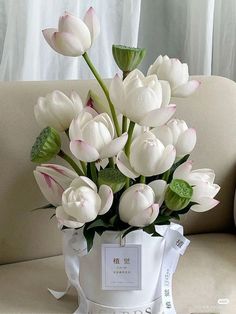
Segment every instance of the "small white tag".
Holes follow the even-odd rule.
[[[141,245],[129,245],[121,246],[117,244],[102,244],[102,290],[142,290],[142,276]]]

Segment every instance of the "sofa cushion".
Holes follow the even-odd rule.
[[[32,213],[31,209],[47,204],[40,191],[33,177],[33,170],[36,166],[30,162],[30,150],[33,143],[40,130],[34,118],[33,109],[38,97],[58,88],[68,94],[74,89],[80,93],[81,97],[85,99],[89,88],[102,95],[101,90],[94,80],[86,81],[21,82],[0,82],[0,140],[1,144],[0,155],[1,167],[0,206],[0,264],[56,255],[61,254],[61,246],[60,233],[57,229],[55,221],[49,219],[52,213],[47,210],[36,211]],[[213,210],[201,214],[189,212],[182,221],[186,233],[220,232],[229,231],[233,226],[233,203],[235,184],[234,174],[236,149],[235,124],[236,108],[236,83],[221,77],[194,77],[202,82],[201,86],[192,96],[185,98],[174,98],[171,102],[177,104],[176,117],[186,120],[188,125],[196,128],[198,139],[195,151],[192,156],[195,163],[193,168],[204,167],[214,168],[216,175],[216,182],[220,184],[222,188],[217,198],[222,203]],[[56,163],[62,162],[55,159]]]
[[[208,313],[235,314],[236,302],[236,235],[228,234],[201,234],[187,237],[191,240],[190,246],[185,254],[180,260],[174,279],[174,300],[178,314],[203,313]],[[65,289],[66,279],[63,264],[63,256],[48,258],[0,266],[0,313],[8,314],[12,313],[16,314],[20,313],[24,314],[41,313],[71,313],[77,308],[77,299],[75,291],[71,289],[68,295],[58,301],[47,291],[47,287],[60,290]],[[229,299],[229,304],[225,305],[220,305],[217,303],[220,298],[225,302]]]

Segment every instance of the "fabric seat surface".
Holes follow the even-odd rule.
[[[174,301],[176,308],[178,314],[205,313],[236,314],[236,274],[235,270],[236,260],[236,235],[218,233],[220,234],[211,234],[193,235],[188,237],[191,241],[190,245],[185,255],[181,258],[176,272],[174,278]],[[66,283],[66,277],[64,272],[63,257],[59,256],[0,266],[0,314],[31,314],[36,313],[47,314],[55,313],[60,314],[69,313],[73,313],[77,306],[77,299],[75,290],[71,289],[68,295],[58,301],[47,291],[48,286],[53,289],[64,290]],[[219,299],[229,300],[229,304],[221,305],[217,303]]]

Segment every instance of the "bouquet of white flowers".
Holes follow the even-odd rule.
[[[80,231],[86,240],[87,253],[91,250],[96,235],[102,236],[106,231],[118,232],[120,239],[125,239],[130,233],[144,231],[151,241],[163,237],[162,228],[171,224],[171,220],[178,220],[190,210],[201,212],[209,210],[219,203],[214,198],[220,188],[214,181],[214,172],[210,169],[192,170],[192,162],[188,159],[196,143],[196,132],[194,128],[188,127],[185,121],[172,118],[176,110],[176,105],[170,103],[171,96],[185,97],[193,93],[199,86],[199,81],[189,80],[188,66],[177,59],[159,56],[150,67],[146,76],[136,68],[146,54],[144,49],[113,45],[112,50],[115,61],[124,74],[122,79],[117,73],[108,88],[95,68],[87,53],[100,31],[99,21],[91,7],[82,20],[68,13],[59,18],[58,29],[44,29],[43,35],[50,46],[57,52],[66,56],[82,56],[88,65],[101,87],[107,100],[107,105],[93,91],[89,91],[87,102],[83,104],[79,95],[74,90],[69,97],[59,91],[54,91],[44,97],[39,98],[34,111],[38,124],[44,128],[34,143],[31,153],[31,161],[41,163],[34,172],[35,178],[42,192],[50,204],[48,207],[54,207],[57,220],[61,229]],[[65,132],[68,137],[71,155],[66,154],[61,147],[60,132]],[[60,165],[47,163],[57,155],[70,164],[70,169]],[[143,313],[157,313],[150,310]],[[85,314],[86,309],[80,312]]]

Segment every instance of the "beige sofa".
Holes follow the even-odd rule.
[[[73,89],[78,91],[84,99],[89,88],[101,93],[95,81],[51,81],[49,82],[4,82],[0,84],[0,158],[1,162],[0,205],[0,271],[0,313],[71,313],[77,308],[77,299],[73,289],[64,299],[57,301],[47,292],[47,287],[60,290],[65,287],[66,279],[63,268],[63,259],[61,255],[61,236],[55,220],[50,220],[51,210],[30,211],[35,207],[46,204],[34,180],[32,173],[35,165],[30,162],[29,157],[31,146],[40,130],[34,121],[33,107],[38,97],[56,89],[69,93]],[[201,77],[197,77],[202,83],[198,91],[187,99],[172,99],[178,105],[176,116],[185,120],[197,129],[198,142],[192,157],[195,162],[195,167],[212,167],[216,173],[216,180],[222,187],[219,197],[220,205],[211,211],[201,214],[189,213],[182,221],[191,243],[186,253],[181,259],[174,280],[174,299],[178,314],[207,313],[236,314],[236,238],[233,220],[233,198],[235,186],[236,138],[236,83],[221,77]]]

